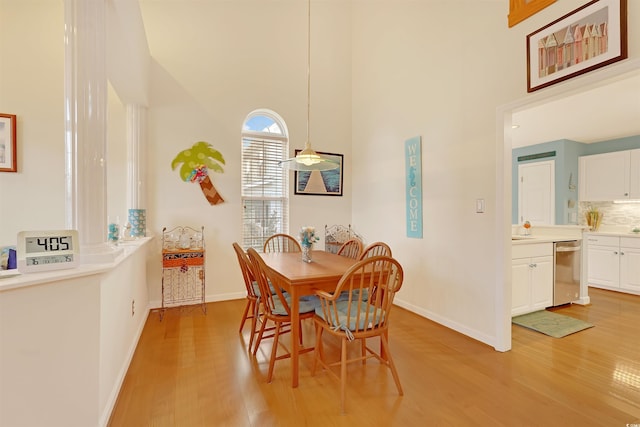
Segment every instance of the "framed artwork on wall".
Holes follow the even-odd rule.
[[[526,37],[527,51],[527,91],[531,92],[627,58],[627,0],[593,0],[530,34]]]
[[[339,167],[335,169],[322,171],[295,171],[294,177],[295,181],[295,186],[294,193],[302,195],[343,196],[343,155],[316,151],[316,153],[324,157],[339,163]],[[296,148],[295,152],[296,156],[301,150]]]
[[[510,6],[508,18],[508,26],[511,27],[524,20],[555,2],[557,0],[510,0]]]
[[[17,172],[17,157],[16,126],[16,115],[4,114],[0,113],[0,172]]]

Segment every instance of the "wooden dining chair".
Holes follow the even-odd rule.
[[[267,378],[267,382],[271,383],[275,361],[291,357],[290,353],[285,347],[286,353],[278,356],[277,353],[278,348],[281,344],[279,340],[283,333],[291,332],[291,309],[283,291],[277,285],[272,288],[276,291],[272,294],[269,290],[269,282],[275,283],[275,278],[273,278],[264,261],[255,249],[249,248],[247,253],[253,273],[260,289],[261,295],[259,302],[262,308],[263,317],[260,329],[256,341],[253,354],[255,355],[260,344],[263,338],[267,338],[264,334],[269,322],[274,325],[273,341]],[[299,308],[299,320],[310,319],[314,316],[315,306],[312,304],[304,301],[300,301]],[[298,352],[302,354],[313,350],[313,347],[303,348]],[[302,345],[302,332],[300,336],[292,339],[299,339]]]
[[[403,395],[399,377],[390,352],[388,341],[388,327],[395,294],[400,290],[403,282],[403,269],[396,259],[384,256],[368,257],[354,265],[342,276],[334,293],[317,290],[316,294],[320,300],[320,309],[314,317],[316,329],[315,358],[311,375],[315,375],[318,363],[334,377],[340,380],[340,396],[341,412],[345,412],[347,377],[347,364],[360,361],[364,364],[368,358],[375,358],[390,369],[399,394]],[[339,361],[329,363],[325,359],[322,343],[323,331],[341,340],[341,355]],[[353,341],[360,341],[361,351],[358,357],[348,358],[347,345]],[[367,345],[367,339],[379,337],[381,347],[378,351]],[[338,297],[346,292],[349,297],[346,301]],[[368,294],[370,298],[359,298],[364,294]],[[336,366],[340,367],[338,374],[335,370]],[[379,292],[372,292],[376,287]]]
[[[363,245],[361,241],[356,238],[352,238],[341,245],[341,246],[338,250],[337,254],[343,256],[354,259],[358,259],[361,254],[363,250]]]
[[[266,240],[263,248],[263,252],[301,252],[301,247],[298,241],[293,237],[287,234],[279,233],[271,236]]]
[[[385,256],[392,257],[392,252],[389,246],[382,242],[374,242],[366,247],[362,252],[358,259],[362,260],[369,257],[378,256]]]
[[[246,289],[246,297],[247,301],[240,324],[239,333],[242,333],[247,318],[251,320],[251,331],[249,343],[249,351],[251,351],[253,342],[255,337],[259,331],[257,326],[260,313],[258,303],[260,292],[257,281],[255,280],[248,256],[238,243],[234,242],[233,247],[238,259],[238,261],[242,274]]]

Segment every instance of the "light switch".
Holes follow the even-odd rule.
[[[484,213],[485,211],[485,200],[483,199],[476,199],[476,213]]]

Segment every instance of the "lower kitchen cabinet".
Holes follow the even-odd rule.
[[[589,234],[586,239],[587,249],[587,281],[589,286],[631,293],[640,294],[640,237],[605,236],[593,234]]]
[[[543,309],[553,305],[553,243],[537,243],[533,244],[517,245],[512,246],[512,316],[519,315]]]

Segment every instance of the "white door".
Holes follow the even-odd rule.
[[[518,166],[518,217],[520,225],[528,220],[532,225],[555,225],[555,160],[523,164]]]

